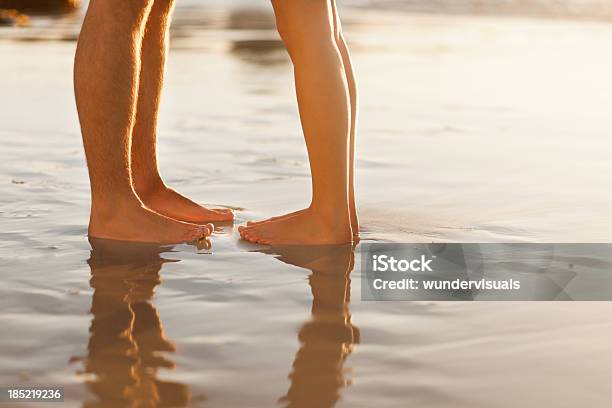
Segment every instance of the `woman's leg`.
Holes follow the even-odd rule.
[[[241,228],[241,235],[249,241],[267,244],[317,244],[346,243],[352,240],[349,206],[348,184],[349,176],[349,139],[351,116],[350,94],[341,54],[335,39],[333,6],[329,0],[272,0],[276,16],[278,30],[286,46],[294,66],[296,90],[302,125],[308,151],[312,180],[312,201],[310,207],[292,216],[273,222],[259,224]]]
[[[351,121],[349,147],[349,206],[352,231],[355,236],[359,236],[359,224],[356,206],[355,193],[355,140],[358,112],[358,100],[356,80],[348,47],[344,37],[340,18],[336,7],[335,0],[331,0],[334,14],[335,28],[335,39],[342,57],[344,68],[346,74],[349,90],[351,109]]]
[[[142,43],[139,94],[136,111],[136,119],[133,132],[131,155],[132,176],[135,190],[142,201],[150,208],[159,213],[178,220],[199,223],[210,221],[229,221],[233,219],[233,215],[230,210],[209,210],[199,205],[166,186],[159,172],[157,160],[156,143],[157,121],[169,45],[169,29],[175,0],[155,0],[148,17]]]
[[[79,39],[75,61],[75,94],[90,177],[92,202],[89,229],[89,234],[94,237],[130,241],[165,243],[175,243],[193,239],[210,232],[209,228],[176,221],[158,214],[146,208],[133,189],[130,171],[130,146],[138,88],[138,75],[140,68],[140,48],[144,25],[153,4],[153,0],[130,0],[129,5],[123,0],[91,0]]]
[[[335,0],[331,0],[334,14],[334,37],[341,55],[347,79],[351,104],[351,121],[349,149],[349,204],[352,232],[356,238],[359,234],[359,222],[356,208],[355,191],[355,139],[358,109],[357,87],[351,60],[347,45],[343,35],[341,23],[335,2]],[[281,216],[274,217],[262,221],[248,222],[249,226],[267,222],[273,222],[297,215],[306,210],[301,210]]]

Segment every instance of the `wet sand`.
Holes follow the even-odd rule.
[[[0,384],[45,384],[66,386],[66,406],[196,406],[389,407],[417,405],[432,407],[609,406],[608,381],[612,361],[610,303],[377,303],[360,301],[359,249],[274,250],[239,242],[236,229],[226,225],[214,236],[211,250],[182,245],[172,248],[130,247],[87,242],[88,184],[72,93],[72,60],[78,15],[34,22],[29,30],[7,29],[0,32],[2,107],[0,111],[0,326]],[[605,22],[393,13],[347,9],[346,32],[352,47],[361,90],[358,175],[364,242],[611,242],[612,142],[609,137],[612,90],[608,77],[612,67],[612,26]],[[160,123],[160,156],[162,171],[170,185],[202,202],[237,208],[238,223],[301,208],[309,198],[308,168],[293,97],[290,67],[265,12],[240,9],[179,10]]]

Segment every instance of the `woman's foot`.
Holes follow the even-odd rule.
[[[145,207],[135,199],[128,203],[114,202],[109,206],[103,208],[93,205],[88,233],[90,237],[134,242],[165,244],[174,244],[188,242],[196,242],[210,236],[214,228],[213,224],[199,225],[178,221],[157,213]]]
[[[272,217],[264,220],[256,221],[247,221],[247,227],[250,227],[266,223],[275,222],[281,221],[286,219],[300,214],[308,210],[309,209],[304,209],[296,211],[280,216]],[[354,206],[351,206],[350,212],[350,216],[351,228],[354,238],[358,239],[359,235],[359,223],[357,214]]]
[[[140,198],[146,206],[158,213],[173,219],[186,222],[198,224],[203,224],[209,222],[232,222],[235,217],[231,209],[208,209],[196,203],[172,189],[165,186],[138,192]]]
[[[279,216],[272,217],[264,220],[256,221],[248,221],[247,224],[248,227],[259,225],[265,223],[274,222],[286,219],[287,218],[300,214],[307,210],[308,209],[304,209],[296,211],[290,213]]]
[[[353,239],[349,214],[333,216],[325,216],[309,208],[294,213],[290,216],[277,218],[276,220],[240,227],[239,230],[242,238],[250,242],[269,245],[331,245],[351,243]]]

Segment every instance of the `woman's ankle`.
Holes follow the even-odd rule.
[[[336,229],[343,232],[351,230],[351,219],[348,205],[337,205],[335,206],[330,204],[324,205],[318,205],[312,204],[307,210],[320,219],[321,219],[323,223],[331,228]]]

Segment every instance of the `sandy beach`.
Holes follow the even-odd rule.
[[[275,32],[268,7],[195,6],[192,2],[178,7],[161,116],[159,150],[162,171],[169,185],[203,203],[237,209],[236,226],[219,226],[210,249],[181,245],[161,251],[141,246],[129,257],[122,248],[90,245],[87,238],[89,187],[73,95],[72,64],[81,14],[33,18],[30,28],[0,28],[0,143],[0,384],[59,384],[66,388],[66,406],[325,407],[389,407],[417,405],[431,407],[609,407],[608,378],[612,372],[610,303],[361,302],[358,252],[345,247],[313,254],[302,251],[273,252],[238,240],[237,224],[303,208],[310,196],[308,165],[295,104],[291,68]],[[610,107],[612,103],[612,24],[601,19],[565,18],[386,10],[363,6],[344,8],[346,34],[353,51],[361,93],[357,173],[364,242],[610,242],[612,238],[612,149]]]

